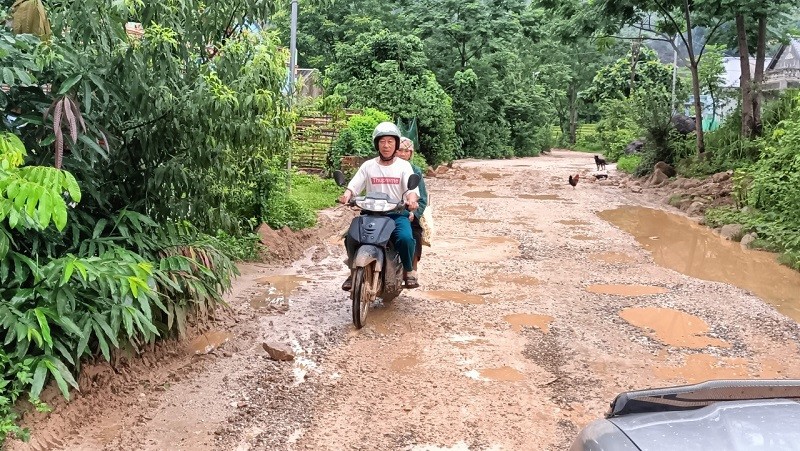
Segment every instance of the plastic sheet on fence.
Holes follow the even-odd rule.
[[[412,118],[408,119],[398,118],[396,124],[401,132],[402,136],[406,137],[412,140],[414,146],[415,152],[420,150],[418,134],[417,118]]]

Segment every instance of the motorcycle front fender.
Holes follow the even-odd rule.
[[[367,266],[373,262],[375,262],[375,271],[379,272],[383,270],[384,254],[384,250],[380,247],[369,245],[361,245],[356,252],[350,268],[354,269]]]

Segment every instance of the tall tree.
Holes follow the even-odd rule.
[[[705,149],[702,125],[702,105],[700,97],[700,88],[699,65],[706,45],[726,19],[721,1],[715,0],[606,0],[595,4],[599,12],[612,21],[616,20],[618,31],[620,24],[630,26],[649,39],[658,40],[670,43],[677,53],[679,45],[684,47],[687,55],[685,59],[692,76],[692,92],[694,99],[696,138],[696,147],[698,154],[704,153]],[[696,27],[709,27],[708,31],[704,34],[702,42],[696,42],[696,36],[694,31]],[[618,36],[624,39],[642,39],[638,37]]]
[[[781,0],[762,1],[748,0],[722,0],[724,11],[735,23],[736,46],[738,50],[742,75],[740,80],[742,119],[741,135],[748,138],[761,134],[761,113],[763,101],[762,87],[766,62],[766,43],[772,38],[780,38],[791,25],[791,19],[788,13],[797,6],[795,1]],[[750,58],[754,53],[756,60],[751,73]]]
[[[536,20],[534,26],[535,34],[539,39],[531,52],[536,73],[536,80],[546,88],[546,92],[552,103],[562,132],[570,144],[575,144],[579,117],[586,110],[585,91],[590,88],[598,70],[622,56],[624,51],[622,44],[612,40],[599,41],[592,38],[592,30],[597,26],[595,17],[582,16],[580,2],[575,0],[564,0],[555,2],[550,0],[538,0],[533,3]]]
[[[390,114],[396,118],[417,118],[419,127],[421,151],[429,162],[433,164],[452,160],[455,150],[456,140],[451,99],[438,83],[434,75],[427,67],[427,61],[421,40],[412,35],[404,35],[383,30],[377,33],[366,33],[358,36],[353,44],[341,44],[337,46],[336,62],[329,67],[327,74],[335,86],[335,92],[345,96],[352,106],[377,108]]]

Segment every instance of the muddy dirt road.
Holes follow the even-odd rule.
[[[338,288],[345,274],[343,250],[330,229],[303,257],[290,266],[246,265],[229,298],[233,310],[198,332],[191,343],[167,343],[144,358],[91,368],[82,378],[84,392],[46,417],[27,418],[34,439],[30,445],[13,444],[12,449],[281,450],[357,449],[372,450],[565,450],[581,426],[602,415],[615,395],[623,390],[717,378],[800,378],[799,329],[797,323],[746,290],[727,283],[697,279],[680,273],[682,266],[717,268],[727,264],[716,251],[734,246],[683,219],[633,207],[663,208],[659,200],[582,180],[575,190],[566,183],[567,174],[595,169],[590,154],[557,152],[539,158],[501,161],[462,161],[442,177],[426,179],[435,211],[437,235],[434,247],[425,249],[420,266],[422,287],[373,309],[363,330],[352,329],[348,296]],[[288,362],[269,360],[263,342],[283,343],[296,357]],[[800,284],[800,275],[777,271],[779,279],[759,281],[765,286]],[[325,213],[337,224],[346,224],[350,212],[336,210]],[[742,252],[742,265],[764,254]],[[630,234],[611,223],[648,232]],[[786,304],[779,293],[772,302]],[[631,221],[638,211],[644,222]],[[703,244],[685,247],[684,240]]]

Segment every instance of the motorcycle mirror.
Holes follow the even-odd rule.
[[[339,170],[335,170],[333,174],[333,177],[335,181],[338,186],[342,187],[346,185],[346,178],[343,172]]]
[[[412,190],[416,188],[417,188],[420,182],[421,178],[418,174],[413,174],[409,176],[408,185],[408,190]]]

